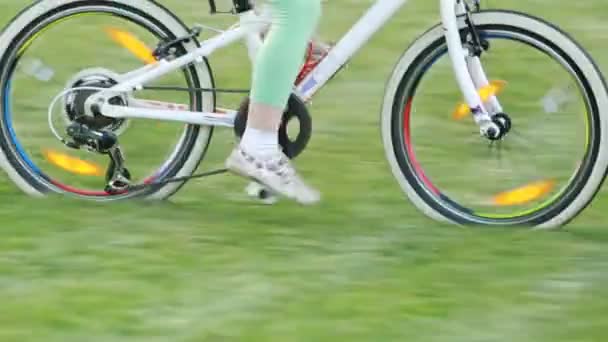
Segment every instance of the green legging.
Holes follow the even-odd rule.
[[[308,43],[313,34],[321,14],[321,0],[269,0],[273,11],[273,20],[272,25],[263,45],[259,51],[253,72],[252,99],[253,103],[268,105],[278,108],[284,108],[293,89],[293,84],[301,67]]]

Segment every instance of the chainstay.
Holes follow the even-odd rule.
[[[196,92],[211,93],[222,93],[245,94],[249,94],[251,90],[247,89],[239,89],[217,88],[199,88],[189,87],[167,86],[145,86],[141,88],[144,90],[170,91]]]
[[[177,177],[171,178],[161,181],[144,184],[140,184],[127,187],[126,190],[127,192],[138,191],[151,187],[164,185],[172,183],[185,182],[194,179],[198,179],[212,176],[226,173],[229,171],[226,169],[218,169],[214,170],[189,176]]]

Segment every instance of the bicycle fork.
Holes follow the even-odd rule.
[[[478,90],[489,85],[489,81],[483,68],[479,57],[475,55],[466,47],[463,44],[458,23],[459,17],[468,13],[464,0],[440,0],[442,22],[448,47],[448,52],[451,60],[454,73],[458,84],[464,96],[465,101],[471,110],[474,120],[480,128],[480,133],[484,136],[491,140],[497,140],[503,137],[505,133],[505,126],[498,123],[493,118],[494,115],[502,112],[502,108],[496,96],[492,95],[484,102],[479,93]]]

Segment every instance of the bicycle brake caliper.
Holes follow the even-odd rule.
[[[191,29],[189,34],[171,40],[160,42],[156,48],[153,52],[153,56],[158,60],[164,59],[174,55],[177,51],[177,45],[184,43],[187,43],[194,39],[198,37],[202,31],[202,27],[196,26]]]

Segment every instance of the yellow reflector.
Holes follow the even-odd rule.
[[[156,59],[154,58],[152,50],[144,43],[132,34],[128,32],[114,28],[106,28],[105,30],[108,35],[117,43],[131,52],[132,54],[145,63],[150,64],[155,63]]]
[[[494,205],[501,206],[510,206],[521,205],[529,203],[542,197],[549,193],[555,187],[555,181],[551,180],[545,180],[529,184],[516,189],[501,193],[495,196],[492,201]]]
[[[506,81],[498,80],[494,80],[488,85],[479,89],[478,92],[481,99],[484,103],[489,100],[492,96],[496,96],[506,87],[507,83]],[[471,111],[470,107],[465,103],[460,103],[457,107],[453,114],[453,119],[460,120],[468,116]]]
[[[44,150],[43,153],[45,157],[49,162],[58,167],[64,170],[74,174],[88,176],[102,176],[104,173],[101,167],[93,163],[81,160],[77,158],[51,150]]]

